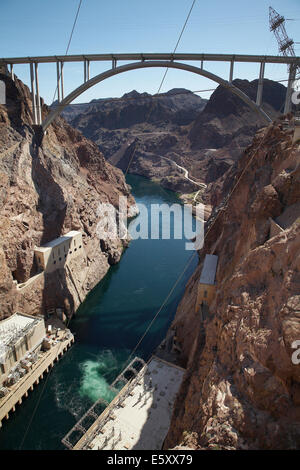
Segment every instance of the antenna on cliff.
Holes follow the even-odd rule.
[[[274,33],[275,36],[278,43],[279,52],[285,56],[290,57],[295,57],[294,43],[293,39],[289,38],[286,31],[285,24],[286,19],[271,7],[269,7],[269,19],[270,31]]]

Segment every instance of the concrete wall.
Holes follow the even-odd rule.
[[[83,254],[84,250],[82,242],[82,234],[79,232],[75,232],[73,236],[68,236],[68,234],[59,238],[56,242],[54,246],[49,246],[39,247],[35,249],[35,255],[37,263],[39,267],[47,272],[52,272],[58,269],[64,268],[65,264],[72,259],[78,256]]]
[[[285,230],[272,219],[270,219],[270,233],[269,238],[271,238],[277,235],[283,231]]]
[[[197,299],[195,307],[195,312],[198,312],[201,304],[202,302],[209,306],[214,298],[216,286],[215,285],[198,283],[198,290]]]

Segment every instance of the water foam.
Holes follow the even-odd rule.
[[[86,360],[80,364],[80,368],[82,375],[79,392],[81,397],[88,397],[93,403],[101,397],[109,402],[115,397],[109,386],[113,379],[117,375],[122,365],[121,357],[117,357],[121,354],[115,354],[110,350],[104,350],[97,355],[95,360],[90,359]],[[122,355],[123,357],[124,351]]]

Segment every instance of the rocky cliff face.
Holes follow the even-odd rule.
[[[189,282],[172,326],[176,331],[177,341],[181,348],[180,361],[187,371],[175,404],[171,425],[165,444],[166,449],[180,445],[192,448],[265,449],[296,449],[300,442],[300,365],[292,363],[293,342],[300,339],[300,150],[297,144],[292,145],[291,131],[283,130],[279,121],[257,133],[253,141],[224,182],[218,207],[214,210],[207,224],[205,244],[200,253],[200,265]],[[202,321],[200,313],[194,311],[200,274],[205,253],[217,254],[219,258],[216,281],[216,293],[207,318]]]
[[[126,242],[119,239],[105,243],[97,237],[96,230],[99,217],[97,210],[100,202],[108,202],[117,207],[120,194],[127,196],[129,206],[135,203],[129,192],[121,171],[113,167],[106,161],[96,145],[90,141],[60,118],[49,128],[40,146],[37,143],[32,125],[31,103],[29,91],[18,78],[13,82],[8,76],[1,75],[1,79],[5,81],[7,90],[7,105],[0,105],[0,176],[1,180],[0,203],[0,319],[9,315],[18,310],[33,314],[42,313],[49,307],[65,307],[68,313],[72,313],[90,290],[101,280],[111,264],[118,262]],[[39,246],[71,230],[79,230],[83,233],[84,255],[71,262],[70,266],[50,274],[35,276],[38,272],[34,257],[34,247]],[[49,111],[43,105],[43,114]]]
[[[129,171],[154,179],[166,187],[180,193],[194,192],[200,188],[188,180],[172,161],[188,170],[192,179],[208,184],[217,180],[231,167],[251,141],[256,131],[265,123],[237,97],[220,86],[212,95],[207,103],[198,96],[187,90],[178,89],[172,90],[165,94],[153,97],[146,93],[139,94],[135,91],[127,94],[120,100],[98,100],[85,105],[72,105],[66,109],[65,116],[73,126],[82,131],[84,135],[96,142],[108,160],[123,170],[127,168],[133,146],[135,148]],[[283,105],[285,96],[285,86],[266,79],[264,83],[263,104],[265,111],[273,117]],[[257,81],[235,80],[234,84],[255,101],[256,97]],[[212,193],[208,191],[205,198],[208,202]],[[87,106],[82,114],[82,106]]]

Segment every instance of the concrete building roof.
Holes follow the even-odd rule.
[[[50,250],[52,248],[50,247],[43,246],[41,247],[36,247],[35,250],[37,252],[46,252]]]
[[[77,235],[80,235],[81,233],[81,232],[73,230],[74,231],[70,231],[64,235],[46,243],[41,247],[36,248],[39,250],[42,248],[52,248]]]
[[[8,318],[0,322],[0,342],[6,345],[10,342],[15,338],[18,339],[18,334],[20,334],[32,324],[38,320],[42,321],[44,319],[37,317],[35,317],[19,313],[16,313]]]
[[[131,395],[127,396],[122,407],[109,405],[110,408],[111,418],[89,443],[88,448],[92,450],[102,449],[105,450],[160,450],[162,446],[170,424],[172,414],[172,410],[175,398],[182,381],[185,370],[179,367],[153,356],[149,363],[142,370],[136,382]]]
[[[202,270],[201,276],[199,282],[202,284],[214,285],[217,266],[218,260],[218,256],[209,254],[206,254]]]

